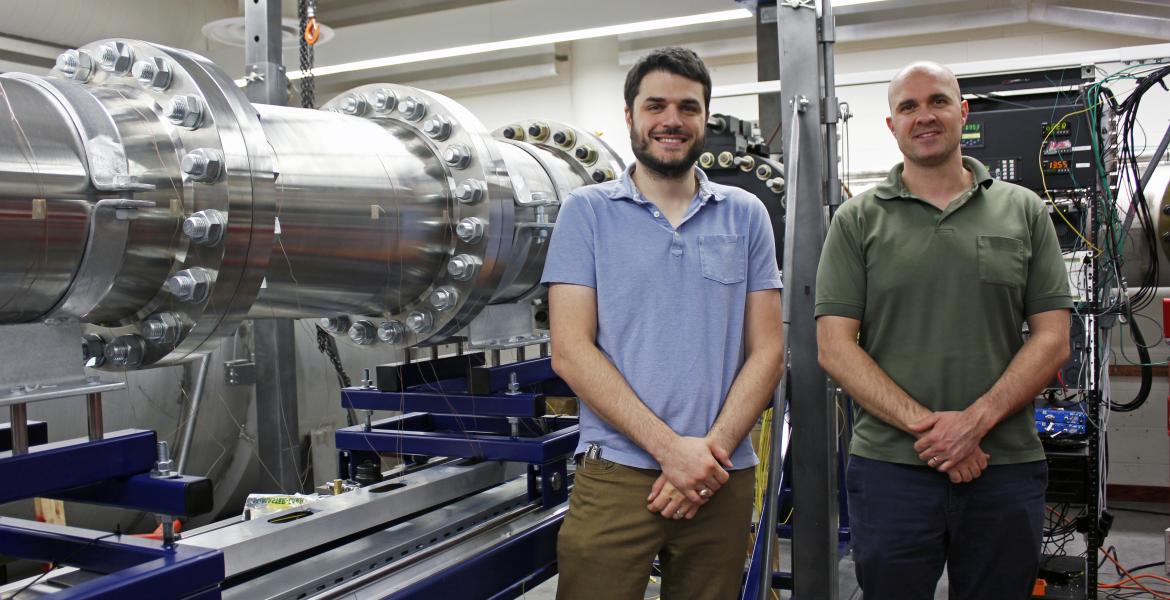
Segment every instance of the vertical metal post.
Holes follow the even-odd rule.
[[[299,466],[300,445],[297,394],[295,342],[293,321],[286,319],[255,320],[253,329],[256,367],[257,431],[259,459],[282,492],[300,491]]]
[[[301,487],[299,476],[299,430],[295,351],[295,334],[293,322],[287,319],[255,320],[253,331],[255,345],[258,450],[259,458],[275,480],[274,484],[282,491],[299,491]],[[287,87],[281,52],[281,3],[277,0],[245,0],[245,49],[246,95],[252,102],[279,105],[287,104]]]
[[[24,454],[28,452],[29,443],[27,423],[27,407],[24,403],[11,404],[9,408],[10,412],[11,450],[12,456]]]
[[[786,318],[785,323],[790,356],[787,390],[797,446],[792,455],[794,503],[793,559],[794,597],[833,600],[838,597],[836,420],[825,374],[818,363],[814,315],[816,271],[825,234],[823,208],[827,201],[824,174],[826,163],[821,98],[834,98],[833,89],[822,89],[823,64],[817,37],[818,21],[815,6],[811,0],[788,0],[778,3],[777,26],[780,71],[783,75],[781,103],[784,113],[794,115],[782,130],[783,148],[802,148],[798,156],[785,156],[788,193],[784,265]],[[776,420],[783,418],[778,408]]]
[[[104,434],[103,416],[102,407],[102,393],[96,393],[86,394],[88,440],[93,441],[102,439]]]
[[[205,353],[201,355],[195,376],[193,390],[189,398],[189,403],[182,436],[178,459],[177,470],[180,474],[188,474],[186,469],[190,454],[190,449],[204,391],[204,387],[210,360],[210,354]]]
[[[281,4],[280,0],[244,0],[245,8],[245,93],[249,100],[255,103],[282,105],[286,105],[288,99],[285,69],[282,63],[282,53]]]

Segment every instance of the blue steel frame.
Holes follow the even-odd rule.
[[[163,547],[158,543],[130,536],[120,536],[0,517],[0,547],[5,548],[5,554],[66,566],[78,567],[104,576],[48,596],[54,600],[148,598],[167,599],[220,598],[219,587],[225,576],[223,557],[219,551],[192,547]]]
[[[212,505],[212,483],[203,477],[151,477],[156,457],[156,435],[153,431],[123,430],[93,441],[84,438],[34,446],[25,454],[0,453],[0,479],[7,483],[0,488],[0,503],[32,497],[48,497],[124,507],[173,516],[193,516],[209,511]],[[53,599],[110,598],[220,598],[219,587],[225,574],[223,556],[220,551],[162,546],[161,542],[0,517],[0,545],[4,555],[81,568],[104,576],[51,595]]]

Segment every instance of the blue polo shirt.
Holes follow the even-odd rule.
[[[560,209],[545,264],[542,284],[568,283],[596,289],[598,310],[597,346],[616,367],[645,405],[680,435],[702,437],[709,431],[743,362],[743,347],[746,295],[754,291],[782,288],[770,218],[761,200],[746,191],[710,182],[697,166],[698,192],[677,230],[653,203],[645,199],[632,183],[632,164],[618,180],[573,190]],[[601,444],[604,459],[636,468],[661,468],[649,454],[609,425],[582,402],[580,408],[580,439],[576,452],[583,452],[590,443]],[[735,469],[750,468],[758,462],[748,437],[732,453]]]

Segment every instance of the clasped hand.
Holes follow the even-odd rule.
[[[707,503],[729,478],[726,468],[733,468],[728,451],[707,438],[679,437],[661,461],[662,473],[654,483],[647,499],[649,510],[666,518],[680,519],[693,517],[701,506]]]
[[[980,419],[965,411],[939,411],[916,423],[910,425],[909,429],[919,436],[913,447],[921,460],[929,466],[941,472],[947,473],[953,483],[968,482],[980,476],[987,466],[990,456],[982,450],[979,444],[985,434]]]

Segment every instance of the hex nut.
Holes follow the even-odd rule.
[[[423,311],[412,311],[407,318],[407,327],[416,334],[422,334],[430,330],[433,325],[433,317],[429,312]]]
[[[381,323],[378,328],[377,333],[378,339],[387,344],[396,344],[401,342],[406,336],[406,328],[400,321],[394,320]]]
[[[87,50],[80,50],[70,49],[59,55],[57,58],[55,66],[60,72],[68,78],[83,83],[89,81],[93,74],[95,65],[92,55]]]
[[[473,204],[478,202],[482,197],[486,187],[482,181],[471,179],[464,182],[455,189],[455,197],[461,202],[465,204]]]
[[[342,99],[340,106],[341,112],[349,115],[360,116],[366,112],[368,105],[364,97],[355,94],[351,94]]]
[[[355,343],[361,345],[368,345],[378,340],[377,332],[373,323],[367,320],[361,320],[356,322],[349,328],[348,333],[349,338]]]
[[[428,107],[425,102],[410,95],[400,103],[400,109],[408,120],[413,121],[419,121],[426,115]]]
[[[454,168],[463,169],[469,166],[472,158],[471,151],[466,145],[460,144],[453,144],[445,149],[443,153],[443,159],[445,163]]]
[[[196,128],[202,123],[204,112],[203,104],[198,96],[190,95],[179,95],[171,98],[167,112],[167,117],[173,124],[192,129]]]
[[[376,112],[389,112],[394,110],[398,104],[398,99],[397,94],[392,90],[383,88],[376,91],[374,97],[374,108]]]
[[[101,45],[99,52],[98,61],[101,69],[118,75],[125,75],[131,72],[134,62],[134,58],[133,51],[129,45],[120,41]]]
[[[459,221],[456,227],[456,233],[460,240],[466,243],[475,243],[482,239],[485,231],[485,226],[482,220],[476,217],[468,217]]]
[[[211,276],[208,270],[198,267],[181,270],[167,280],[164,287],[180,301],[197,303],[202,302],[208,297],[211,285]]]
[[[91,333],[87,333],[82,336],[82,356],[86,367],[94,368],[102,366],[106,362],[105,351],[105,343],[101,336]]]
[[[193,242],[200,245],[211,246],[217,245],[223,238],[227,224],[227,219],[223,212],[213,209],[208,209],[194,213],[185,220],[182,227],[184,235],[188,236]]]
[[[214,148],[198,148],[187,154],[182,158],[180,166],[181,170],[195,181],[203,183],[212,183],[219,180],[222,176],[224,171],[224,160],[222,152]]]
[[[116,337],[105,348],[106,360],[115,366],[130,368],[141,366],[145,354],[146,346],[145,342],[140,336],[132,334]]]
[[[454,257],[448,262],[447,269],[449,274],[453,278],[459,281],[468,281],[474,278],[479,262],[477,258],[471,255],[465,254],[461,254]]]
[[[429,296],[429,302],[431,306],[441,311],[448,310],[456,306],[459,300],[459,295],[456,289],[446,286],[435,289]]]
[[[318,319],[318,324],[324,329],[332,333],[339,333],[348,331],[350,327],[350,320],[347,316],[341,315],[343,316],[329,317]]]
[[[147,340],[159,344],[172,344],[177,340],[181,326],[181,322],[175,314],[167,312],[163,312],[152,316],[143,323],[143,333]]]
[[[172,73],[168,62],[163,57],[151,57],[135,63],[132,69],[132,75],[143,85],[158,91],[164,91],[170,86],[172,79]]]

